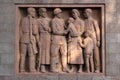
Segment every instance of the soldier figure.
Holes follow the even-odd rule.
[[[37,26],[35,18],[36,13],[34,8],[29,8],[27,9],[28,15],[28,16],[23,18],[21,23],[20,32],[20,54],[21,52],[20,57],[20,72],[25,72],[25,67],[26,63],[25,65],[26,57],[27,54],[29,58],[27,59],[29,59],[28,63],[29,61],[29,66],[30,72],[35,72],[36,71],[35,66],[35,56],[37,52],[36,44],[37,34]]]
[[[98,73],[100,72],[100,56],[99,52],[100,42],[100,30],[97,22],[92,16],[92,10],[90,9],[85,9],[85,18],[86,16],[85,23],[85,32],[91,32],[92,34],[92,38],[94,42],[94,49],[93,53],[95,65],[95,72]]]
[[[52,31],[52,37],[51,52],[51,71],[54,72],[60,72],[58,70],[59,56],[60,55],[61,55],[60,58],[62,64],[63,70],[63,72],[67,72],[68,68],[67,67],[67,46],[65,34],[66,36],[67,32],[66,30],[65,32],[65,23],[63,19],[61,17],[62,10],[60,8],[56,8],[55,10],[54,8],[54,18],[53,18],[51,23]]]
[[[50,40],[51,35],[50,20],[47,16],[47,12],[46,8],[40,8],[39,10],[39,14],[40,16],[38,20],[38,25],[39,39],[39,62],[37,70],[38,68],[38,72],[40,67],[41,67],[41,72],[46,72],[46,69],[47,65],[50,65],[50,46],[51,38]]]

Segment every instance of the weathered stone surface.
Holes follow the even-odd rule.
[[[118,34],[116,33],[106,33],[106,43],[109,43],[107,44],[112,43],[116,43],[118,39]],[[113,27],[113,29],[114,29],[114,28]]]
[[[75,74],[60,74],[59,76],[59,80],[77,80],[77,75]]]
[[[3,76],[14,75],[14,71],[15,73],[14,69],[15,69],[13,64],[9,65],[0,65],[0,75]]]
[[[77,80],[92,80],[92,76],[84,75],[77,75]]]
[[[24,75],[19,76],[15,75],[17,76],[11,76],[5,77],[5,80],[58,80],[58,76],[56,75],[47,75],[41,74],[43,75],[26,75],[28,76]]]
[[[18,0],[14,0],[14,3],[62,3],[62,0],[20,0],[22,1]]]
[[[14,64],[14,55],[8,54],[2,53],[4,54],[0,54],[1,56],[1,61],[0,59],[1,63],[0,64],[3,65],[10,64]]]
[[[100,77],[97,76],[95,77],[93,77],[92,80],[111,80],[111,77],[106,77],[108,76],[104,77],[106,76],[98,76]]]
[[[74,0],[74,2],[75,3],[104,3],[105,1],[106,7],[106,14],[105,12],[106,18],[106,32],[108,32],[106,36],[106,45],[107,43],[106,50],[106,75],[112,76],[112,78],[111,79],[106,76],[107,77],[92,77],[94,78],[89,77],[89,78],[85,76],[79,76],[77,80],[89,80],[93,79],[94,80],[120,80],[120,76],[119,78],[120,72],[119,73],[120,69],[119,58],[120,49],[119,51],[120,44],[119,46],[120,40],[120,35],[115,33],[120,33],[120,15],[119,17],[120,12],[120,8],[119,3],[120,5],[120,0]],[[0,52],[0,57],[3,57],[1,56],[2,54],[5,58],[10,56],[8,56],[9,55],[14,55],[14,51],[13,46],[14,40],[14,36],[15,20],[14,16],[15,10],[15,6],[11,3],[14,1],[16,3],[68,3],[66,2],[71,3],[73,2],[72,0],[68,1],[70,0],[0,0],[0,35]],[[58,78],[58,75],[55,79],[55,76],[47,77],[46,79],[46,76],[42,77],[39,74],[39,77],[37,77],[33,75],[30,75],[33,77],[27,77],[28,75],[23,76],[19,77],[15,76],[11,76],[7,77],[6,75],[13,75],[14,70],[14,66],[11,59],[12,57],[7,60],[3,58],[2,59],[2,64],[0,63],[0,75],[4,75],[4,77],[0,77],[0,80],[53,80],[59,80],[60,78],[64,80],[65,78],[67,79],[70,80],[68,76],[67,77],[67,78],[64,75],[64,78],[61,78],[62,76]],[[2,65],[4,62],[6,65]],[[73,79],[71,76],[72,80],[74,80],[77,78]],[[8,64],[12,64],[12,67],[11,65],[7,65]],[[118,76],[119,77],[114,77],[114,76]],[[6,52],[7,54],[7,56],[6,57]],[[5,4],[6,3],[8,4]],[[9,44],[10,43],[12,44]],[[11,54],[8,54],[9,53]],[[1,59],[0,61],[1,62]],[[25,78],[26,77],[28,78]]]
[[[0,30],[1,34],[0,32],[0,39],[1,37],[0,42],[9,42],[12,43],[10,42],[14,43],[14,30],[15,26],[14,28],[15,24],[15,15],[14,17],[15,13],[14,10],[15,12],[15,6],[11,3],[0,3],[0,11],[1,9],[0,13],[1,17],[0,15],[0,27],[1,25]]]
[[[0,3],[13,3],[14,0],[0,0]]]
[[[118,77],[111,77],[111,80],[120,80],[120,79],[119,75]]]
[[[0,80],[6,80],[4,79],[5,77],[4,76],[0,76]]]
[[[11,43],[2,43],[1,41],[0,46],[0,53],[6,54],[7,53],[11,54],[12,56],[14,53],[14,45]],[[8,36],[8,38],[9,38],[9,37]]]
[[[115,53],[120,53],[120,49],[119,48],[120,44],[118,43],[109,43],[109,46],[106,46],[107,50],[107,53],[113,53],[115,56]],[[108,55],[107,57],[109,57]]]
[[[110,62],[106,64],[106,75],[113,76],[118,76],[120,74],[119,67],[120,69],[120,65],[115,63]]]
[[[73,3],[75,1],[73,0],[62,0],[62,3]]]
[[[78,3],[105,3],[105,0],[76,0],[73,2]]]

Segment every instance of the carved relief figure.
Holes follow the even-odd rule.
[[[92,35],[93,36],[91,36],[94,42],[94,53],[93,51],[94,60],[95,64],[94,62],[95,66],[95,72],[98,73],[100,72],[100,56],[99,52],[100,42],[100,31],[97,20],[95,20],[92,16],[92,10],[90,9],[85,9],[85,18],[86,16],[85,23],[85,31],[90,31]]]
[[[58,60],[59,56],[60,55],[61,55],[60,58],[62,64],[63,70],[63,72],[67,72],[67,68],[68,70],[67,65],[67,48],[66,37],[64,36],[68,33],[65,31],[65,23],[61,16],[62,16],[62,10],[59,8],[55,8],[54,11],[54,18],[53,18],[51,23],[52,27],[51,25],[52,29],[52,40],[51,44],[52,42],[51,47],[51,71],[54,72],[59,72],[58,68],[59,58]]]
[[[71,13],[72,13],[71,17],[70,18],[68,14],[69,10],[63,9],[66,11],[63,11],[59,8],[55,8],[53,12],[53,14],[48,9],[48,12],[46,8],[41,8],[35,7],[37,8],[27,7],[27,16],[22,19],[20,23],[20,42],[19,40],[20,53],[19,68],[20,72],[28,72],[32,73],[37,71],[45,73],[50,71],[52,72],[56,72],[60,73],[64,72],[77,73],[75,72],[80,73],[86,70],[88,74],[90,72],[94,72],[98,73],[100,72],[102,68],[101,69],[100,61],[102,57],[99,50],[101,49],[99,45],[103,42],[100,43],[100,29],[97,21],[93,18],[94,16],[98,18],[97,16],[99,11],[95,11],[97,12],[93,16],[92,9],[85,9],[84,20],[84,22],[81,18],[80,13],[78,9],[72,9]],[[24,11],[26,8],[22,10],[24,14],[21,14],[22,17],[26,12],[25,10],[25,13]],[[86,68],[83,69],[83,64]],[[39,14],[39,17],[35,16]],[[38,13],[35,11],[38,10]],[[67,21],[65,24],[65,20]],[[51,16],[54,15],[53,17]],[[67,20],[65,19],[68,18]]]
[[[93,56],[94,42],[92,38],[91,37],[91,33],[87,31],[86,33],[85,31],[85,35],[84,44],[81,46],[85,48],[84,52],[85,54],[85,63],[87,71],[87,72],[94,72],[94,67]],[[90,71],[90,70],[91,70],[92,71]]]
[[[38,70],[39,72],[39,68],[41,68],[41,72],[46,72],[46,66],[50,65],[50,50],[51,36],[50,20],[47,16],[47,12],[46,8],[40,8],[39,10],[39,14],[40,16],[38,20],[38,24],[39,38],[39,59]]]
[[[26,59],[27,54],[28,55],[29,59],[28,63],[29,61],[29,68],[30,72],[34,72],[36,71],[35,66],[35,58],[37,51],[36,45],[37,37],[37,25],[35,17],[36,13],[34,8],[29,8],[27,9],[28,15],[28,16],[23,18],[21,23],[20,32],[20,54],[21,52],[20,57],[20,72],[25,72],[25,68],[26,64],[25,65],[26,61],[25,63]]]
[[[78,37],[81,37],[82,33],[83,35],[84,29],[84,24],[83,20],[82,20],[79,18],[80,14],[78,10],[76,9],[72,9],[72,16],[74,19],[74,23],[73,21],[74,26],[72,27],[75,27],[74,31],[75,29],[77,30],[73,32],[77,32],[77,36],[76,37],[72,36],[70,37],[72,37],[72,41],[67,45],[72,48],[71,49],[69,52],[70,54],[71,52],[71,58],[70,56],[68,62],[69,60],[69,64],[71,64],[71,69],[72,67],[71,71],[74,72],[75,72],[77,68],[76,68],[79,63],[79,68],[78,72],[82,72],[82,66],[84,63],[83,57],[82,50],[81,46],[79,46],[78,41]]]

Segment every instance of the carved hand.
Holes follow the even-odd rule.
[[[100,41],[97,41],[97,46],[100,47]]]

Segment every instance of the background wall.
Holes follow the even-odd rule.
[[[120,42],[120,4],[120,0],[0,0],[0,80],[120,80]],[[15,62],[15,58],[14,54],[15,54],[14,50],[15,46],[15,3],[23,3],[27,4],[44,3],[62,3],[67,4],[71,3],[78,4],[78,3],[83,4],[89,3],[89,4],[93,3],[97,4],[102,3],[104,3],[106,7],[106,14],[105,12],[106,18],[106,39],[106,75],[104,76],[81,76],[73,74],[68,75],[63,74],[59,74],[39,75],[16,75],[14,70],[15,70],[14,64]]]

